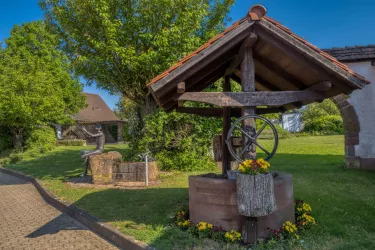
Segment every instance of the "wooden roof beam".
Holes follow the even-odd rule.
[[[228,61],[218,65],[211,64],[205,71],[204,73],[194,75],[194,76],[187,81],[185,83],[185,90],[192,90],[193,87],[197,85],[201,85],[202,83],[206,83],[208,80],[212,78],[212,74],[223,74],[222,72],[224,71],[227,66],[230,59]],[[182,93],[178,93],[178,85],[176,90],[175,88],[173,94],[172,92],[168,93],[161,97],[159,97],[159,102],[161,106],[165,109],[164,105],[172,100],[177,100],[178,98]]]
[[[257,40],[257,38],[258,38],[256,34],[252,32],[250,32],[249,36],[245,39],[236,55],[232,60],[229,67],[228,68],[225,73],[225,76],[230,75],[235,71],[242,61],[243,59],[246,48],[253,47],[253,46]]]
[[[323,81],[321,82],[320,82],[311,86],[306,89],[307,90],[318,92],[324,92],[330,90],[332,87],[332,83],[329,81]]]
[[[200,80],[199,84],[194,85],[198,87],[191,89],[193,91],[200,91],[202,90],[216,81],[222,76],[223,72],[224,71],[219,70],[216,72],[212,73],[212,72]],[[181,95],[181,94],[176,93],[173,99],[167,100],[162,106],[164,110],[168,111],[174,108],[178,102]],[[223,64],[221,69],[223,70],[227,67],[225,66],[227,65]],[[180,105],[181,107],[181,103],[180,101]]]
[[[221,57],[229,50],[237,46],[247,37],[252,26],[255,22],[250,20],[246,20],[240,24],[234,29],[218,40],[214,43],[209,46],[205,49],[199,52],[193,57],[182,65],[178,67],[174,70],[158,81],[150,85],[151,90],[156,93],[156,96],[159,97],[163,95],[171,89],[175,88],[175,86],[178,82],[182,82],[191,77],[195,74],[201,69],[209,65],[214,61]],[[168,84],[173,82],[174,84]]]
[[[330,80],[342,93],[349,94],[353,91],[350,87],[344,84],[332,75],[322,68],[315,62],[310,61],[305,57],[307,53],[297,50],[299,49],[293,49],[287,44],[295,41],[287,41],[286,39],[292,40],[289,38],[285,38],[281,36],[284,34],[274,34],[269,30],[265,30],[271,27],[266,28],[266,26],[262,24],[261,27],[254,27],[258,35],[268,42],[272,47],[276,48],[284,53],[294,60],[308,68],[313,72],[318,75],[320,75],[326,79],[324,80]],[[354,85],[345,79],[342,79],[352,85]],[[279,32],[277,29],[275,32]],[[355,87],[358,88],[358,86]]]
[[[274,73],[279,76],[292,85],[296,88],[300,90],[302,90],[306,88],[306,87],[301,81],[291,74],[284,69],[281,68],[276,64],[270,60],[269,59],[260,57],[259,54],[255,54],[255,60],[266,68],[270,71]]]

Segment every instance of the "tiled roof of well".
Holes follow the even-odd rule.
[[[258,21],[263,18],[278,28],[312,49],[316,52],[323,56],[353,76],[359,79],[364,82],[369,83],[365,78],[350,69],[344,64],[337,59],[326,52],[313,45],[304,39],[300,37],[295,34],[289,29],[270,17],[264,16],[260,16],[250,10],[248,14],[242,19],[234,23],[228,28],[221,33],[212,38],[196,50],[191,53],[183,58],[178,62],[161,74],[152,79],[146,86],[149,86],[163,78],[188,61],[199,53],[207,48],[218,40],[220,39],[243,22],[249,19],[254,21]]]
[[[338,48],[336,47],[328,49],[321,49],[324,51],[334,57],[343,62],[352,62],[356,61],[373,60],[375,59],[375,44],[371,44],[373,45],[361,46],[347,46],[343,48]]]
[[[149,86],[167,75],[177,68],[182,65],[202,51],[218,40],[224,36],[243,22],[249,19],[251,17],[247,16],[246,17],[234,23],[229,27],[222,32],[217,35],[209,40],[207,42],[191,53],[183,58],[175,64],[170,67],[166,71],[152,79],[147,85],[148,86]]]

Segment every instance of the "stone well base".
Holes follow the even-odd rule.
[[[242,226],[244,226],[246,217],[242,216],[238,213],[237,206],[236,181],[222,178],[213,178],[214,175],[189,176],[189,208],[190,220],[196,223],[203,221],[211,223],[215,226],[219,226],[228,231],[233,229],[242,233]],[[294,201],[293,192],[292,175],[285,173],[274,173],[274,188],[277,210],[269,215],[257,218],[256,227],[248,228],[248,236],[243,238],[248,238],[251,244],[253,239],[269,236],[270,229],[279,229],[285,221],[290,221],[295,222],[294,209]]]
[[[133,183],[140,182],[144,183],[146,179],[146,166],[145,162],[121,162],[122,157],[120,153],[115,151],[91,156],[90,155],[88,163],[91,170],[93,183],[101,185],[122,183],[120,184],[129,183]],[[158,170],[156,162],[148,162],[148,181],[156,181],[158,177]]]

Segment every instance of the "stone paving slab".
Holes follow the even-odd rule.
[[[82,224],[69,216],[60,212],[45,202],[33,185],[19,178],[0,172],[0,250],[25,249],[39,249],[37,250],[48,249],[106,249],[110,250],[118,248],[95,234]]]

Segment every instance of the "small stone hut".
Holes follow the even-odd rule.
[[[100,96],[96,94],[87,93],[83,93],[86,97],[87,103],[87,107],[81,110],[75,118],[76,124],[62,127],[62,139],[80,139],[87,140],[87,144],[95,143],[95,138],[88,138],[77,126],[83,126],[89,131],[93,133],[96,132],[94,128],[96,124],[101,124],[106,137],[106,143],[116,143],[122,141],[122,130],[124,121],[120,120],[108,106]]]

